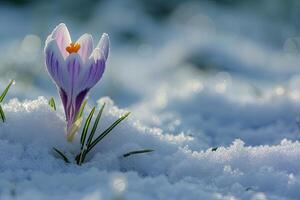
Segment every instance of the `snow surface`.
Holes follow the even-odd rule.
[[[136,121],[131,119],[126,120],[101,142],[83,166],[78,166],[74,164],[66,164],[54,155],[51,147],[56,147],[64,151],[70,157],[80,149],[78,139],[71,144],[67,143],[64,137],[64,119],[61,111],[51,111],[44,96],[35,100],[20,102],[16,99],[10,100],[4,107],[7,117],[7,122],[0,125],[0,141],[1,147],[0,162],[0,199],[296,199],[300,194],[299,190],[300,182],[299,172],[300,168],[300,143],[284,139],[276,145],[248,146],[240,139],[233,140],[231,144],[225,147],[219,147],[215,152],[210,148],[204,150],[194,151],[189,148],[189,144],[202,146],[200,142],[187,135],[183,134],[177,136],[164,133],[161,129],[147,127]],[[100,124],[100,129],[105,128],[125,111],[116,107],[111,99],[103,98],[98,101],[99,105],[106,101],[107,105]],[[142,148],[154,148],[155,152],[143,155],[136,155],[126,158],[121,157],[125,152]]]

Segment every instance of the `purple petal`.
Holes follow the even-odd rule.
[[[67,129],[69,129],[72,125],[74,122],[76,114],[75,111],[75,105],[71,104],[69,105],[67,105],[66,114],[67,125]]]
[[[59,49],[64,58],[64,59],[69,55],[67,51],[66,52],[66,48],[71,42],[71,38],[68,30],[65,24],[61,23],[55,28],[51,34],[51,36],[57,43]]]
[[[78,53],[73,53],[68,56],[66,60],[66,68],[68,73],[69,81],[69,86],[67,91],[65,91],[67,95],[68,99],[67,100],[67,110],[66,112],[68,124],[72,124],[74,121],[75,117],[77,113],[76,108],[76,98],[78,94],[79,93],[80,93],[81,84],[83,84],[78,80],[80,80],[80,76],[82,72],[82,68],[83,64],[81,58]]]
[[[101,53],[99,49],[96,48],[93,52],[91,57],[88,62],[87,62],[85,67],[86,69],[85,74],[82,81],[82,85],[86,88],[90,89],[91,88],[100,80],[104,72],[105,68],[105,60],[106,62],[105,56]]]
[[[66,92],[61,88],[59,88],[59,92],[61,99],[62,103],[63,103],[64,110],[65,112],[67,122],[68,120],[67,110],[67,106],[68,98]]]
[[[75,112],[77,113],[79,110],[89,90],[87,89],[84,90],[80,92],[79,93],[76,97],[75,104]]]
[[[89,34],[85,34],[81,36],[76,43],[78,43],[80,44],[80,48],[78,52],[78,53],[81,57],[84,63],[85,62],[86,62],[89,57],[91,54],[93,50],[93,39],[91,35]]]
[[[96,48],[99,48],[102,53],[103,53],[105,60],[106,61],[108,57],[109,51],[109,38],[108,34],[104,33],[103,33],[99,42],[100,43],[98,43]]]
[[[74,94],[81,84],[79,80],[80,74],[82,72],[82,68],[83,64],[80,56],[76,53],[73,53],[69,55],[66,60],[66,69],[68,73],[69,80],[69,84],[70,86],[68,91],[65,91],[69,94]]]
[[[68,77],[67,72],[65,68],[65,62],[58,48],[57,44],[55,40],[50,40],[52,41],[48,42],[45,48],[46,63],[47,69],[48,72],[56,84],[59,88],[64,88],[64,89],[68,88]]]

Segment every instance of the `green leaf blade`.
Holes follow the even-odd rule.
[[[53,146],[53,150],[67,163],[71,163],[70,162],[66,156],[59,150],[54,147]]]
[[[10,82],[3,92],[0,97],[0,104],[2,102],[7,94],[7,93],[9,90],[11,86],[14,82],[14,80],[11,80]]]
[[[215,151],[217,151],[218,147],[216,147],[212,148],[213,153]]]
[[[6,119],[5,114],[3,110],[1,104],[0,107],[0,116],[2,120],[3,124],[4,123]]]
[[[99,142],[106,136],[121,122],[129,116],[130,112],[127,113],[123,116],[118,119],[109,127],[98,136],[87,148],[87,152],[88,152]]]
[[[155,151],[152,149],[146,149],[142,150],[138,150],[129,152],[123,155],[124,159],[126,157],[132,156],[130,155],[140,154],[149,153]]]
[[[80,108],[76,117],[74,118],[76,119],[75,122],[78,118],[82,117],[83,113],[84,110],[87,103],[87,99],[85,99],[82,104]]]
[[[53,97],[52,96],[48,103],[51,108],[55,111],[56,111],[56,105],[55,101]]]
[[[95,133],[98,126],[98,124],[102,115],[105,105],[105,103],[104,103],[98,113],[96,118],[92,129],[87,141],[87,145],[88,147],[91,143]]]
[[[105,105],[105,103],[104,103],[98,113],[96,118],[92,129],[90,134],[89,135],[89,136],[86,143],[86,147],[88,147],[91,143],[95,133],[98,126],[99,121],[103,112]],[[88,153],[86,149],[83,149],[83,146],[82,146],[80,154],[77,157],[76,155],[76,159],[75,159],[80,166],[84,161],[87,154]]]
[[[91,121],[92,118],[95,111],[95,107],[93,107],[93,108],[85,122],[84,127],[82,132],[80,141],[81,141],[82,148],[83,148],[85,141],[86,137]]]

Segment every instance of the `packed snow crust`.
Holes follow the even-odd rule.
[[[55,112],[48,106],[47,99],[42,96],[35,100],[21,102],[14,98],[3,106],[7,116],[7,122],[0,125],[0,186],[0,198],[5,200],[14,199],[82,199],[86,200],[111,199],[230,199],[297,199],[300,195],[299,189],[300,185],[300,143],[284,139],[276,145],[247,146],[241,139],[234,139],[231,144],[219,147],[215,152],[210,148],[194,151],[189,146],[203,146],[200,141],[189,135],[184,134],[176,135],[165,133],[159,127],[147,127],[133,117],[123,122],[108,136],[97,147],[91,154],[84,165],[78,167],[75,163],[67,164],[56,156],[52,150],[53,146],[65,152],[70,159],[80,148],[78,139],[72,143],[66,142],[64,132],[65,123],[62,108]],[[107,106],[100,123],[99,132],[106,127],[126,111],[118,108],[109,97],[98,100],[99,107],[106,101]],[[127,158],[121,157],[126,152],[144,148],[153,148],[155,152],[142,155],[134,155]]]

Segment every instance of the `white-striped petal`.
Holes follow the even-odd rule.
[[[109,47],[110,41],[109,43],[109,38],[108,34],[104,33],[103,33],[99,42],[96,47],[97,49],[98,47],[103,54],[105,59],[105,61],[106,61],[108,57],[109,51]]]
[[[66,52],[66,47],[72,42],[71,39],[69,32],[65,24],[61,23],[56,27],[48,37],[46,41],[46,45],[49,40],[54,39],[57,43],[57,45],[64,59],[69,55],[67,51]]]
[[[50,42],[49,40],[45,48],[46,63],[47,69],[47,70],[51,77],[59,88],[64,88],[62,89],[66,90],[69,88],[69,83],[68,85],[69,80],[69,76],[66,69],[65,62],[64,58],[62,56],[55,40],[51,40]]]
[[[84,63],[87,61],[93,50],[93,39],[91,35],[89,34],[85,34],[83,35],[78,39],[76,43],[78,43],[80,44],[80,48],[78,52],[78,53],[81,57]]]

